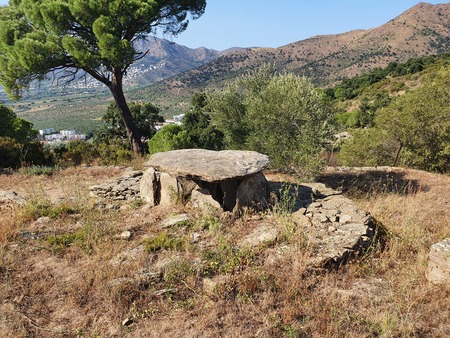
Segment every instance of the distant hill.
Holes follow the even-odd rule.
[[[426,3],[420,3],[399,16],[376,28],[365,30],[356,30],[345,33],[333,35],[322,35],[296,42],[277,48],[250,48],[233,50],[198,68],[188,71],[162,83],[162,89],[177,92],[183,91],[190,92],[194,89],[215,85],[243,73],[247,70],[256,68],[263,63],[271,63],[281,70],[308,76],[319,85],[326,85],[340,80],[346,77],[351,77],[373,68],[386,66],[391,62],[404,62],[413,57],[443,53],[450,50],[450,3],[438,5],[433,5]]]
[[[138,46],[140,50],[148,50],[147,54],[129,69],[125,83],[128,100],[146,100],[158,105],[163,115],[168,117],[186,110],[193,93],[208,88],[218,87],[251,69],[257,68],[264,63],[270,63],[281,70],[307,76],[313,80],[317,86],[328,86],[378,67],[384,67],[393,62],[404,62],[414,57],[439,54],[450,51],[450,3],[437,5],[420,3],[381,26],[366,30],[356,30],[341,34],[317,36],[276,48],[232,48],[224,51],[220,51],[204,48],[191,49],[162,39],[151,38]],[[61,116],[61,125],[70,123],[63,121],[63,116],[78,114],[80,109],[90,114],[95,122],[102,115],[111,97],[105,90],[96,90],[97,82],[87,79],[83,79],[66,88],[59,87],[30,91],[24,100],[13,104],[0,94],[0,100],[9,103],[19,115],[28,119],[38,126],[49,127],[49,122],[57,116]],[[39,122],[38,115],[42,117],[43,122]]]
[[[124,82],[124,86],[129,88],[132,87],[152,84],[194,68],[196,68],[217,58],[220,54],[218,51],[202,47],[193,49],[171,42],[167,40],[154,37],[150,37],[146,40],[142,40],[137,43],[137,49],[144,52],[146,51],[145,55],[128,69]],[[81,79],[70,84],[69,87],[84,88],[90,88],[102,86],[99,82],[88,76],[87,79]]]

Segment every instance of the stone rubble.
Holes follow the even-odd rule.
[[[312,251],[310,263],[316,266],[323,266],[338,265],[351,256],[368,247],[372,240],[375,234],[374,224],[371,214],[357,208],[349,199],[345,197],[339,192],[329,188],[320,183],[311,183],[300,185],[300,198],[297,203],[298,210],[292,214],[293,221],[298,225],[303,227],[304,234]],[[315,195],[315,197],[306,197]]]
[[[89,188],[91,196],[114,200],[126,200],[139,198],[140,194],[140,183],[143,173],[142,171],[127,171],[119,178],[110,182],[103,183],[99,185],[94,185]]]

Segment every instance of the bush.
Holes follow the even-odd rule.
[[[0,167],[7,168],[18,168],[21,164],[21,157],[22,147],[20,143],[13,139],[8,137],[0,137]]]
[[[159,131],[150,139],[148,143],[149,153],[151,154],[184,148],[185,141],[183,142],[183,137],[182,132],[183,130],[181,126],[176,124],[171,124],[165,126]],[[186,141],[186,136],[184,138]]]
[[[396,152],[399,146],[398,142],[388,139],[386,133],[374,128],[369,129],[359,129],[351,131],[352,137],[344,141],[339,152],[339,162],[341,165],[354,167],[365,166],[375,166],[392,165],[394,161]]]
[[[126,163],[132,160],[133,156],[132,152],[123,144],[107,144],[105,143],[95,144],[87,142],[72,142],[68,144],[60,146],[54,149],[55,156],[57,157],[57,162],[62,166],[76,166],[82,164],[86,164],[90,165],[95,164],[110,165],[114,165]]]

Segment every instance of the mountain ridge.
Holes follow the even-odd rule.
[[[178,75],[171,79],[162,81],[163,90],[192,92],[191,88],[200,89],[222,82],[248,70],[256,68],[263,63],[272,63],[280,70],[292,72],[310,77],[317,85],[327,85],[348,77],[354,76],[374,68],[387,66],[391,62],[404,62],[413,57],[442,53],[450,50],[450,3],[434,5],[425,2],[421,2],[381,26],[369,29],[358,29],[338,34],[318,35],[276,48],[255,47],[251,48],[235,49],[227,53],[222,53],[215,59],[199,67]]]

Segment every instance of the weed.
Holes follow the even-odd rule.
[[[200,229],[204,230],[215,231],[220,229],[220,220],[215,216],[210,214],[206,214],[198,218],[193,221],[194,225],[194,228]]]
[[[76,213],[75,208],[68,204],[62,204],[54,205],[48,200],[29,200],[19,211],[19,216],[23,222],[27,222],[36,220],[40,217],[46,216],[52,219],[62,218],[65,216]]]
[[[195,275],[198,270],[192,262],[186,259],[178,259],[173,261],[166,265],[165,270],[164,276],[164,280],[168,282],[180,282],[185,280],[189,276]]]
[[[55,171],[59,171],[61,167],[55,166],[57,167],[47,166],[24,166],[18,169],[19,173],[31,176],[36,175],[42,175],[49,176],[53,175]]]
[[[285,215],[290,213],[294,210],[296,202],[298,198],[299,194],[299,185],[287,182],[284,182],[278,192],[278,198],[273,208],[275,215]]]
[[[87,225],[83,227],[72,233],[58,234],[60,235],[52,234],[47,238],[47,242],[51,250],[55,253],[61,253],[67,248],[73,245],[76,245],[81,248],[84,252],[88,254],[92,253],[94,244],[96,242],[98,234],[94,234],[94,227],[91,225]]]
[[[233,246],[226,242],[222,242],[216,249],[207,249],[202,254],[204,262],[202,274],[205,276],[212,276],[218,273],[235,273],[250,265],[252,261],[254,261],[256,254],[251,248],[241,248]]]
[[[143,243],[145,247],[145,250],[147,253],[160,251],[162,250],[166,250],[181,251],[185,246],[187,242],[185,238],[176,238],[171,236],[167,232],[163,231],[156,236],[146,239]]]

